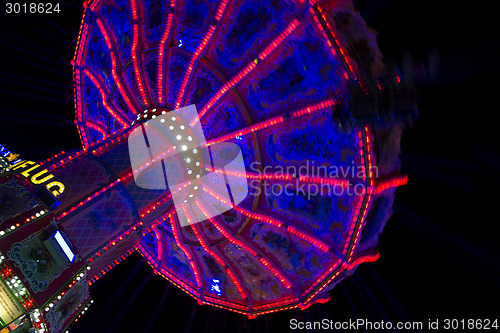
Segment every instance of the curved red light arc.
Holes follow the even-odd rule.
[[[131,111],[136,114],[138,113],[138,107],[131,101],[133,101],[131,92],[123,87],[127,87],[124,83],[123,77],[121,73],[118,69],[122,69],[121,60],[119,54],[114,50],[117,50],[116,42],[114,38],[110,38],[110,34],[105,26],[102,22],[100,18],[96,18],[96,22],[110,52],[110,56],[112,61],[112,74],[116,84],[121,96],[124,100]],[[95,14],[99,17],[97,13]]]
[[[117,109],[107,103],[107,96],[109,96],[109,92],[105,91],[102,84],[101,85],[102,80],[95,75],[91,73],[91,71],[87,69],[83,69],[85,74],[93,83],[100,93],[103,105],[110,115],[124,128],[130,125],[125,121],[126,117],[125,117],[117,111]],[[103,139],[108,136],[104,134]]]
[[[230,267],[229,263],[226,264],[226,261],[223,260],[220,254],[221,253],[217,254],[217,249],[210,249],[207,241],[205,236],[198,226],[195,223],[192,227],[197,239],[200,243],[205,251],[213,257],[219,264],[228,274],[230,279],[237,289],[242,299],[247,299],[248,307],[251,308],[252,306],[252,301],[251,294],[246,287],[246,286],[242,281],[237,275],[233,267]]]
[[[229,242],[241,248],[254,257],[274,276],[287,288],[292,287],[295,293],[297,294],[299,289],[296,281],[290,281],[289,277],[285,277],[285,273],[278,267],[273,262],[268,256],[260,251],[256,250],[248,245],[247,241],[238,236],[231,234],[221,223],[217,222],[216,218],[208,217],[209,216],[207,212],[201,204],[195,203],[203,214]],[[262,258],[267,265],[265,265],[261,260]],[[300,294],[297,295],[299,298]]]
[[[254,133],[267,128],[275,126],[282,123],[286,122],[284,114],[247,126],[243,128],[215,138],[213,138],[207,141],[206,146],[209,146],[220,142],[224,142],[233,139],[238,136],[243,136]],[[293,111],[289,113],[290,119],[301,117],[311,113],[319,111],[332,106],[336,104],[336,101],[333,99],[328,99],[309,106]]]
[[[294,19],[277,38],[274,39],[259,55],[255,61],[252,61],[237,74],[223,85],[209,100],[202,108],[199,112],[199,119],[201,120],[224,94],[235,86],[245,77],[256,68],[258,63],[266,59],[268,55],[272,53],[297,27],[299,24],[298,20]],[[189,126],[194,126],[195,122],[191,122]]]
[[[211,39],[216,30],[217,25],[213,25],[215,26],[210,26],[191,58],[187,68],[182,78],[181,82],[181,88],[178,94],[177,99],[175,103],[175,109],[179,109],[184,100],[186,89],[189,84],[191,76],[195,69],[198,63],[198,59],[203,53],[207,47],[209,47]],[[223,15],[226,9],[227,5],[227,0],[221,1],[217,10],[215,20],[218,22]]]
[[[88,128],[92,129],[100,133],[103,138],[105,138],[107,134],[107,133],[104,128],[92,122],[88,121],[86,121],[85,124]]]
[[[133,27],[133,43],[131,51],[136,79],[137,87],[140,93],[144,106],[147,107],[151,104],[149,95],[147,89],[145,89],[142,61],[138,48],[142,45],[142,40],[138,37],[143,35],[142,30],[142,11],[139,7],[138,9],[136,0],[130,0],[130,5],[132,9],[133,16],[133,20],[136,22]]]
[[[168,216],[170,223],[172,229],[174,234],[174,238],[178,247],[183,251],[187,258],[194,274],[196,279],[197,287],[201,289],[202,287],[200,272],[201,272],[199,264],[195,260],[191,251],[183,245],[184,241],[179,231],[180,226],[179,226],[176,218],[176,214],[172,213],[169,213]],[[199,295],[201,299],[204,295]]]

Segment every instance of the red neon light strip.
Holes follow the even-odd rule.
[[[302,295],[303,296],[307,295],[310,292],[323,281],[327,278],[328,274],[329,275],[337,269],[343,262],[343,260],[342,259],[338,259],[335,263],[317,279]]]
[[[182,81],[180,92],[177,97],[175,104],[176,109],[180,108],[185,92],[188,82],[198,58],[208,44],[215,31],[216,27],[215,25],[211,25],[206,34],[198,46],[195,52],[191,58],[190,62],[184,75]],[[227,0],[223,0],[219,5],[215,19],[219,21],[223,14],[226,8],[227,4]]]
[[[222,202],[226,205],[231,207],[242,214],[253,219],[261,221],[279,228],[283,226],[282,222],[278,220],[260,213],[254,213],[247,210],[239,206],[235,205],[221,197],[205,185],[203,185],[203,189],[213,197]],[[307,234],[291,226],[287,226],[285,231],[289,232],[305,240],[311,244],[317,247],[321,250],[327,252],[329,249],[328,245],[314,237]]]
[[[180,91],[178,95],[177,94],[177,99],[175,103],[175,107],[176,109],[180,108],[181,102],[182,102],[189,79],[200,54],[204,49],[208,43],[212,36],[215,31],[215,24],[208,29],[207,33],[191,58],[185,73],[183,77]]]
[[[92,200],[103,193],[121,182],[123,182],[132,177],[132,173],[128,173],[124,175],[124,176],[105,186],[90,196],[89,196],[68,210],[60,214],[56,219],[59,220]],[[171,194],[167,192],[164,198],[154,204],[146,207],[140,212],[140,217],[144,217],[150,213],[151,211],[155,210],[169,199],[171,199]],[[138,223],[142,226],[142,221]]]
[[[130,2],[132,11],[133,20],[137,20],[138,16],[137,15],[137,7],[136,2],[135,0],[131,0]]]
[[[148,100],[144,89],[144,85],[142,80],[141,71],[139,71],[138,58],[138,54],[137,50],[139,38],[139,31],[138,24],[134,24],[133,31],[134,34],[133,38],[132,55],[134,66],[137,83],[139,88],[144,105],[147,106],[148,104]],[[141,20],[138,20],[137,5],[135,0],[130,0],[132,11],[133,16],[133,20],[138,22]]]
[[[83,111],[81,95],[81,72],[78,68],[74,67],[74,71],[75,83],[74,88],[75,103],[76,121],[83,122],[83,117],[82,113]],[[80,126],[76,126],[81,140],[85,150],[90,145],[85,132],[80,130]],[[77,106],[80,105],[80,108]]]
[[[366,204],[363,208],[363,214],[359,223],[357,227],[356,233],[352,247],[349,253],[348,261],[351,261],[355,249],[359,241],[359,238],[362,230],[364,226],[366,217],[369,210],[370,205],[372,197],[371,195],[367,194],[366,195],[367,197]]]
[[[372,198],[371,192],[373,192],[373,181],[371,169],[372,169],[372,160],[374,163],[374,158],[372,144],[370,138],[371,135],[368,126],[365,126],[364,130],[365,150],[366,150],[368,175],[367,184],[368,188],[365,194],[366,200],[366,205],[362,208],[363,214],[360,221],[356,228],[357,228],[356,233],[352,247],[349,252],[348,261],[351,261],[353,254],[354,256],[355,249],[359,241],[359,238],[364,225],[365,221],[370,205]],[[361,132],[361,130],[358,134],[358,138]],[[351,243],[350,241],[345,244]]]
[[[208,212],[206,211],[204,207],[197,202],[195,202],[196,205],[205,216],[216,228],[222,234],[232,243],[242,248],[253,256],[255,257],[259,257],[259,254],[253,249],[246,245],[243,241],[239,240],[234,237],[220,224],[213,218],[209,216]],[[284,277],[277,268],[273,266],[269,260],[264,259],[267,264],[268,265],[264,265],[267,269],[281,281],[287,287],[285,288],[290,288],[292,285],[289,280]]]
[[[310,236],[303,232],[290,225],[287,227],[287,231],[292,234],[306,241],[311,244],[311,243],[318,247],[322,251],[326,252],[329,250],[329,246],[323,242],[320,241],[315,238]]]
[[[266,259],[262,257],[258,259],[260,260],[259,261],[273,273],[287,289],[288,289],[292,288],[292,285],[288,279],[283,275]]]
[[[164,68],[164,63],[163,65],[164,60],[165,44],[168,37],[172,22],[173,18],[173,13],[169,13],[167,20],[167,25],[163,36],[159,46],[158,61],[158,75],[157,79],[158,99],[158,103],[163,106],[163,82],[164,74],[163,76]]]
[[[197,268],[193,258],[187,248],[183,246],[181,240],[175,218],[173,215],[173,213],[169,213],[168,216],[169,219],[171,224],[174,236],[177,246],[182,250],[188,259],[190,265],[195,276],[196,281],[198,288],[201,288],[201,284],[200,275],[198,268]]]
[[[101,127],[91,122],[86,121],[85,124],[87,127],[92,129],[100,133],[102,137],[102,138],[106,138],[106,131]]]
[[[82,49],[80,44],[82,40],[85,40],[88,29],[88,24],[85,23],[86,15],[87,15],[87,11],[85,8],[82,20],[80,25],[79,32],[77,39],[74,57],[73,58],[73,63],[75,64],[79,64],[81,60],[83,50]]]
[[[222,0],[220,6],[218,8],[217,13],[215,18],[218,22],[221,19],[224,12],[226,8],[228,1],[229,0]]]
[[[109,147],[114,144],[119,142],[128,137],[128,131],[132,128],[128,127],[130,128],[125,128],[119,131],[116,131],[110,135],[116,135],[121,132],[127,132],[122,135],[121,134],[117,136],[110,140],[109,137],[95,143],[94,146],[101,144],[108,139],[111,144],[106,144],[91,152],[96,155]],[[78,158],[80,155],[84,155],[87,152],[88,148],[84,148],[80,151],[78,151],[74,154],[69,156],[65,159],[60,160],[57,164],[52,164],[51,168],[48,168],[48,171],[53,171],[65,165],[66,164],[71,162]],[[49,161],[48,159],[44,164]]]
[[[266,309],[275,307],[279,307],[288,305],[294,302],[298,302],[298,298],[292,298],[267,304],[264,305],[256,306],[252,309],[257,310]]]
[[[329,285],[331,281],[332,281],[337,277],[338,277],[341,272],[345,270],[345,268],[347,265],[346,263],[342,263],[342,265],[341,269],[337,272],[325,282],[322,286],[318,288],[318,290],[309,296],[304,302],[303,308],[304,307],[305,307],[310,300],[311,300],[328,285]],[[334,267],[333,265],[332,268]]]
[[[134,33],[132,51],[132,56],[135,72],[136,79],[143,103],[146,106],[148,106],[148,102],[144,88],[142,80],[141,73],[139,69],[138,59],[137,54],[138,54],[137,50],[138,44],[138,25],[134,23],[133,30],[133,35]],[[132,0],[132,4],[133,3],[135,2]]]
[[[108,105],[106,95],[98,80],[94,77],[91,72],[86,69],[84,69],[84,73],[85,73],[87,77],[89,77],[95,86],[99,91],[102,99],[103,104],[106,109],[113,117],[118,122],[123,126],[121,127],[127,127],[128,123],[123,120],[112,108],[112,107]],[[103,138],[105,138],[107,134],[104,134]]]
[[[316,304],[323,304],[328,302],[329,301],[330,301],[331,296],[329,296],[325,298],[320,298],[312,300],[306,305],[302,306],[300,306],[300,309],[303,311],[309,308],[311,305]]]
[[[150,204],[150,205],[144,208],[139,212],[142,219],[143,218],[148,215],[155,210],[172,198],[172,196],[168,191],[167,194],[161,199],[158,202]],[[137,227],[145,224],[140,220],[127,230],[115,237],[115,239],[108,242],[108,247],[114,246],[120,241],[124,239],[129,235],[131,231],[137,230]],[[154,222],[143,232],[143,236],[148,232],[156,228],[156,224],[163,222],[166,218],[160,218]],[[91,198],[90,197],[83,201],[79,204],[74,207],[79,208],[83,204],[93,199],[95,196]],[[131,177],[131,174],[129,174],[125,177],[121,178],[121,182],[124,182],[126,178]],[[107,251],[109,249],[106,247],[104,247],[104,251]],[[97,251],[96,255],[98,256],[101,254]]]
[[[140,220],[127,230],[121,234],[115,237],[115,239],[108,242],[108,245],[104,247],[102,251],[106,251],[113,246],[114,246],[120,241],[124,239],[132,232],[136,230],[140,226],[144,224],[142,220]],[[143,208],[140,212],[141,218],[149,214],[153,210],[160,207],[163,203],[167,202],[167,200],[171,199],[171,194],[167,193],[164,198],[153,204],[151,204],[147,207]],[[156,228],[156,224],[158,224],[166,220],[164,217],[157,220],[149,227],[143,232],[143,237],[147,233]],[[91,259],[101,255],[98,251],[93,257],[89,258],[89,262],[93,260]]]
[[[138,227],[143,225],[144,223],[140,220],[138,220],[133,226],[126,231],[118,235],[112,240],[108,241],[108,244],[104,246],[98,251],[95,252],[92,256],[88,258],[88,261],[91,262],[102,254],[100,253],[103,252],[107,251],[114,246],[119,242],[125,239],[129,236],[131,232],[135,231]]]
[[[97,274],[94,275],[89,281],[89,285],[91,285],[101,278],[101,277],[114,268],[119,264],[131,254],[133,253],[133,250],[128,250],[127,252],[106,267]],[[92,261],[94,260],[90,260],[88,261]]]
[[[131,232],[135,231],[140,226],[144,224],[142,220],[140,220],[127,230],[115,237],[115,239],[107,242],[109,243],[100,250],[87,260],[91,263],[95,258],[100,256],[102,252],[108,251],[110,248],[114,246],[119,242],[125,239],[129,236]],[[142,218],[143,217],[150,213],[150,209],[154,210],[160,206],[164,203],[169,199],[171,199],[171,194],[167,193],[164,198],[157,202],[153,204],[151,204],[147,207],[141,210],[140,214]],[[166,220],[167,218],[163,217],[154,222],[142,233],[143,237],[147,233],[151,231],[155,232],[157,239],[159,239],[158,236],[157,231],[155,230],[158,224]],[[170,206],[167,210],[170,210]],[[147,214],[142,213],[147,212]],[[158,259],[161,261],[161,258]]]
[[[299,21],[295,18],[287,27],[283,33],[282,33],[272,42],[261,52],[258,58],[260,62],[261,61],[263,60],[277,48],[295,29],[299,25]]]
[[[226,268],[226,270],[232,282],[236,287],[240,295],[243,299],[247,299],[248,297],[243,288],[242,284],[229,267],[227,267],[226,267],[225,263],[221,257],[217,255],[214,251],[211,251],[206,242],[197,225],[193,224],[191,226],[198,240],[202,246],[204,250],[214,258],[219,264],[222,268]]]
[[[206,146],[208,146],[221,142],[227,141],[234,138],[238,136],[242,136],[271,127],[284,122],[284,116],[280,115],[258,123],[249,126],[243,129],[234,131],[220,137],[209,140],[206,142]],[[303,116],[335,105],[336,101],[332,99],[326,101],[295,111],[290,113],[290,118],[295,118]]]
[[[161,235],[159,231],[155,229],[154,231],[156,239],[157,239],[158,253],[158,260],[161,264],[162,261],[163,247],[163,241]]]
[[[96,21],[103,36],[106,42],[108,48],[110,52],[110,56],[112,61],[112,75],[115,81],[120,93],[124,99],[127,105],[132,112],[137,113],[137,109],[133,105],[127,95],[118,77],[116,70],[117,65],[111,41],[105,28],[100,19],[97,19]]]
[[[221,300],[213,297],[207,296],[206,296],[205,300],[209,302],[202,302],[205,304],[210,304],[210,302],[223,305],[228,307],[232,307],[234,308],[244,310],[249,308],[241,305],[231,302]],[[234,311],[243,314],[245,313],[238,311]]]
[[[159,265],[154,258],[150,256],[146,249],[140,244],[138,244],[137,249],[141,254],[142,256],[146,258],[148,263],[153,269],[155,274],[160,275],[168,281],[174,284],[174,285],[182,290],[192,297],[197,298],[201,295],[199,292],[191,287],[175,276]]]
[[[333,56],[336,56],[336,52],[322,25],[320,23],[318,18],[315,13],[313,8],[312,7],[309,9],[311,14],[312,14],[318,28],[321,32],[324,38],[327,42],[327,44]],[[314,5],[313,0],[310,1],[311,6],[313,6]]]
[[[343,253],[344,257],[347,253],[352,236],[360,213],[363,200],[364,199],[360,199],[357,204],[355,209],[355,213],[352,220],[349,230],[349,232],[344,245]]]
[[[100,190],[96,192],[68,210],[62,213],[58,216],[56,218],[58,221],[69,214],[73,212],[99,195],[103,193],[114,186],[120,183],[122,179],[118,178],[117,180],[105,186]]]
[[[44,164],[49,162],[54,159],[58,159],[56,158],[60,157],[66,153],[65,151],[61,151],[60,153],[56,154],[55,155],[48,158],[44,161],[39,163],[41,164],[39,165],[44,165]]]
[[[369,187],[373,187],[374,183],[372,171],[372,163],[375,163],[374,158],[372,143],[370,130],[369,130],[368,126],[365,126],[365,130],[366,136],[365,134],[366,147],[368,166]]]
[[[407,183],[407,175],[401,175],[403,176],[392,177],[394,178],[387,179],[376,184],[373,194],[376,195],[388,189],[404,185]]]
[[[225,135],[207,141],[205,146],[209,146],[220,142],[224,142],[233,139],[238,136],[243,136],[247,134],[262,130],[263,129],[274,126],[283,122],[285,118],[281,115],[280,115],[259,123],[254,124],[240,130],[234,131]]]
[[[341,55],[341,56],[347,65],[349,69],[350,72],[354,75],[355,75],[354,69],[349,58],[345,49],[340,45],[339,40],[339,39],[335,33],[335,29],[332,27],[328,21],[327,16],[324,12],[322,8],[320,6],[316,6],[317,9],[321,15],[321,17],[325,23],[334,40],[335,43],[340,51]],[[314,12],[313,10],[314,17],[317,18]],[[323,31],[324,31],[322,27],[321,25],[322,32]],[[312,0],[315,2],[318,0]],[[355,79],[357,80],[356,76]]]
[[[346,256],[347,254],[351,239],[359,217],[359,215],[362,209],[362,204],[364,200],[365,199],[360,199],[357,204],[355,210],[352,221],[350,226],[348,235],[345,242],[343,251],[343,255]],[[357,136],[358,134],[358,145],[361,165],[365,165],[365,160],[364,156],[365,156],[363,147],[362,132],[358,130]],[[366,178],[366,173],[367,172],[363,173],[363,179],[365,182]]]
[[[173,13],[169,13],[167,17],[167,23],[161,40],[159,44],[158,61],[158,68],[157,72],[158,74],[157,78],[158,100],[159,105],[163,106],[163,102],[164,90],[163,92],[164,84],[163,80],[164,78],[164,62],[165,44],[169,36],[173,20]],[[170,1],[170,7],[173,9],[175,5],[175,0]]]
[[[355,268],[357,266],[363,263],[372,262],[373,262],[377,261],[380,255],[377,251],[377,253],[373,255],[367,255],[356,259],[350,263],[349,264],[347,268],[347,270],[351,270]]]
[[[257,62],[262,61],[293,32],[299,23],[295,18],[288,26],[283,33],[282,33],[262,51],[258,58],[254,61],[250,62],[247,66],[228,82],[223,85],[219,90],[207,103],[202,109],[199,114],[199,119],[201,119],[208,111],[227,91],[233,87],[247,75],[257,67]],[[190,125],[192,128],[197,121],[193,121]]]
[[[344,179],[318,177],[300,176],[297,178],[293,175],[289,174],[275,174],[277,175],[262,173],[253,173],[249,172],[241,173],[235,171],[216,169],[214,169],[210,166],[206,167],[207,172],[222,173],[231,176],[242,178],[257,180],[266,180],[287,181],[291,181],[297,179],[298,182],[303,183],[311,184],[312,183],[328,185],[332,185],[333,186],[338,185],[344,187],[349,187],[349,181]]]

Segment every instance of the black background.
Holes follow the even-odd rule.
[[[138,254],[134,254],[90,288],[95,304],[70,331],[75,332],[288,332],[289,319],[312,320],[345,320],[363,318],[373,321],[423,321],[425,326],[429,319],[500,318],[500,254],[497,234],[500,176],[498,104],[500,64],[500,30],[493,9],[479,2],[470,2],[465,5],[455,1],[404,0],[355,1],[367,23],[377,31],[380,49],[388,61],[401,62],[402,53],[410,53],[417,63],[425,64],[429,50],[438,50],[440,64],[434,79],[423,76],[416,81],[420,108],[418,124],[404,132],[402,139],[402,168],[409,176],[408,184],[398,190],[394,206],[394,215],[387,224],[379,242],[380,258],[376,263],[362,265],[354,276],[344,281],[331,292],[332,300],[326,304],[313,305],[306,311],[289,311],[248,320],[244,317],[211,307],[200,306],[191,298],[154,274]],[[19,14],[7,15],[2,1],[0,23],[0,143],[27,159],[42,160],[61,151],[80,146],[75,126],[70,63],[83,9],[77,1],[61,1],[61,13],[48,15]]]

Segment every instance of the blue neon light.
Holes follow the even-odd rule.
[[[210,290],[214,292],[219,296],[223,295],[222,294],[222,292],[220,284],[220,280],[216,279],[212,279],[211,289]]]
[[[54,233],[54,237],[66,255],[70,262],[73,262],[75,258],[75,256],[73,252],[71,250],[69,246],[62,236],[59,231],[57,231]]]

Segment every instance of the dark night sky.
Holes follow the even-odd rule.
[[[496,211],[500,197],[496,190],[500,184],[500,162],[497,113],[500,66],[500,34],[492,8],[471,8],[473,1],[460,8],[459,2],[420,0],[367,0],[355,2],[371,27],[378,31],[379,45],[387,60],[400,62],[403,52],[409,52],[419,62],[425,63],[429,50],[437,50],[441,62],[434,81],[423,78],[417,83],[420,112],[418,124],[402,134],[402,170],[409,175],[408,184],[398,190],[394,206],[394,215],[387,224],[379,243],[380,259],[375,263],[362,265],[354,276],[344,281],[331,292],[332,300],[326,304],[314,305],[304,312],[291,311],[249,320],[229,312],[198,305],[189,297],[154,274],[138,254],[134,254],[92,287],[94,305],[74,327],[72,332],[248,332],[287,331],[290,318],[343,320],[363,318],[373,321],[426,320],[438,318],[493,318],[500,314],[500,251],[494,227],[500,220]],[[10,15],[0,13],[0,143],[28,159],[41,160],[62,150],[79,146],[74,117],[70,62],[82,12],[76,1],[64,0],[61,4],[62,13],[57,15]]]

